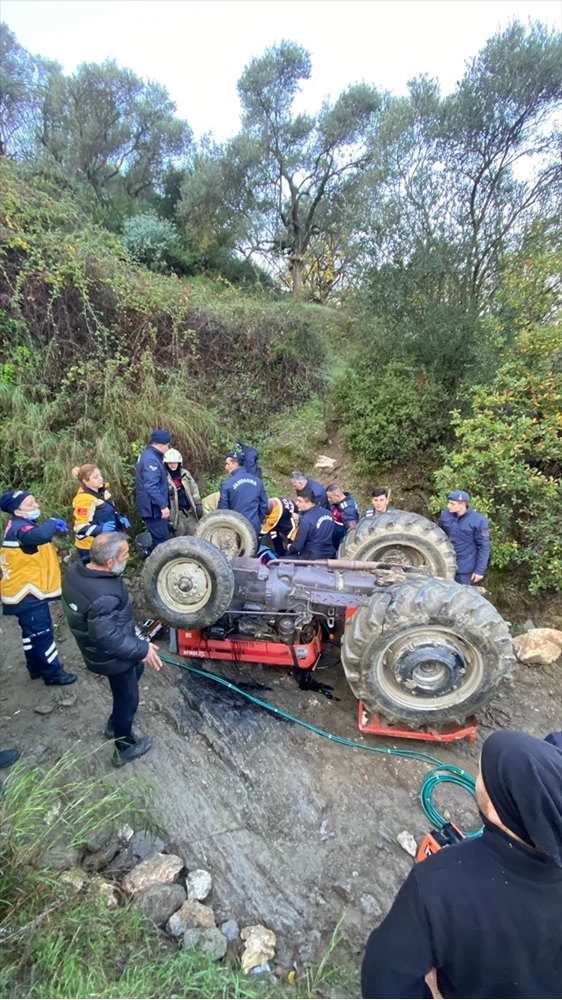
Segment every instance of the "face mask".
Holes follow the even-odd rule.
[[[22,514],[24,518],[32,520],[36,520],[40,517],[40,513],[41,513],[40,509],[36,509]]]
[[[127,559],[120,563],[115,560],[112,572],[118,575],[122,575],[126,567],[128,561],[128,557]]]

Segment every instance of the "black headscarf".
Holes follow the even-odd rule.
[[[489,796],[503,824],[525,843],[554,859],[562,867],[562,752],[544,741],[523,732],[507,730],[496,732],[486,739],[482,749],[481,766],[482,778]]]

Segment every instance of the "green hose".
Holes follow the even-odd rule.
[[[402,750],[384,747],[375,747],[332,734],[292,715],[270,704],[243,690],[224,678],[190,664],[182,662],[160,653],[162,661],[211,680],[233,691],[262,708],[280,717],[284,718],[336,743],[370,752],[408,758],[430,766],[431,770],[422,783],[420,794],[421,805],[427,817],[436,828],[442,827],[446,822],[445,818],[439,813],[433,804],[431,797],[436,785],[443,782],[457,785],[473,795],[475,794],[475,779],[467,772],[455,766],[446,764],[429,754],[413,750]],[[479,835],[480,831],[463,834],[468,837]]]

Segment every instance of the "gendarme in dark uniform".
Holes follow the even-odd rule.
[[[230,475],[221,483],[218,509],[235,511],[245,517],[253,526],[259,539],[262,523],[268,515],[268,500],[262,480],[257,475],[250,473],[243,466],[244,457],[241,453],[231,452],[226,456],[225,465],[225,471]]]
[[[296,503],[299,510],[299,526],[296,538],[288,548],[288,557],[297,556],[307,559],[319,559],[334,558],[335,550],[333,538],[334,526],[334,520],[332,514],[314,503],[313,491],[306,487],[298,493]]]

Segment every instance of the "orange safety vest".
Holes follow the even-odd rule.
[[[0,551],[0,564],[2,571],[2,578],[0,582],[0,591],[2,603],[8,605],[17,605],[30,594],[40,600],[54,599],[61,595],[61,573],[56,548],[52,542],[39,545],[35,553],[27,553],[22,550],[19,540],[14,537],[15,533],[12,529],[12,520],[9,520]]]

